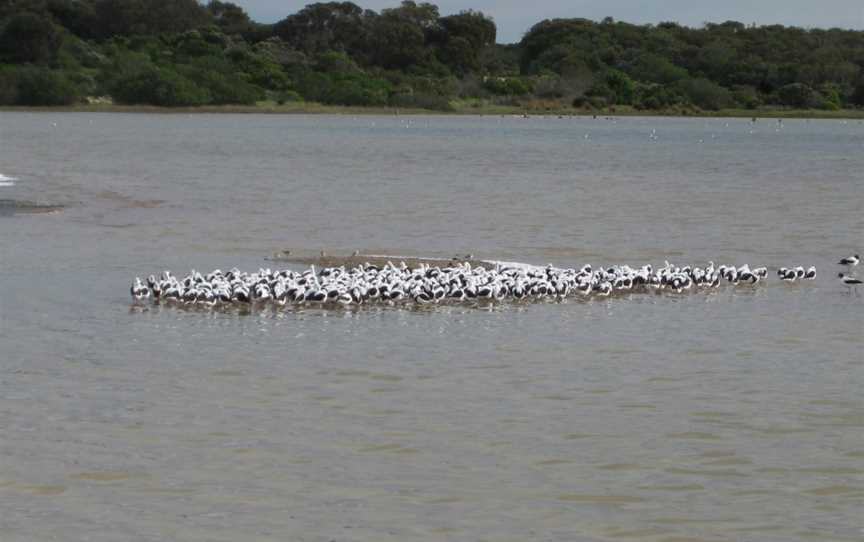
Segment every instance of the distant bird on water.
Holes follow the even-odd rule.
[[[837,263],[840,265],[853,266],[857,266],[860,261],[860,257],[857,253],[855,255],[843,258]]]
[[[850,287],[851,288],[860,285],[863,281],[855,277],[849,276],[839,272],[838,276],[842,283]]]
[[[798,278],[798,274],[795,269],[790,269],[783,267],[778,270],[777,275],[781,280],[789,282],[794,282]]]
[[[143,284],[140,278],[136,277],[130,289],[130,293],[135,300],[141,300],[146,299],[150,297],[150,289]]]

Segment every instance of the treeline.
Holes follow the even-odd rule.
[[[542,21],[529,30],[519,44],[496,44],[496,24],[483,13],[470,10],[442,17],[434,4],[403,1],[400,6],[375,12],[348,2],[314,3],[270,26],[252,21],[240,6],[216,0],[203,5],[195,0],[0,0],[0,105],[64,105],[96,100],[172,107],[269,102],[313,101],[328,104],[411,107],[445,110],[460,101],[465,104],[491,103],[532,108],[574,107],[588,109],[627,106],[643,109],[704,109],[778,107],[837,109],[864,106],[864,32],[835,29],[813,30],[780,26],[749,27],[734,21],[691,29],[674,23],[634,25],[611,20],[559,19]]]

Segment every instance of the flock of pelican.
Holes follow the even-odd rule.
[[[589,265],[579,268],[536,267],[520,264],[498,263],[491,268],[466,262],[454,262],[441,266],[422,264],[415,267],[390,262],[382,266],[367,263],[351,268],[345,266],[316,269],[314,265],[302,271],[261,269],[251,274],[235,269],[225,272],[218,269],[206,274],[193,271],[180,278],[165,270],[159,278],[152,274],[145,280],[135,279],[130,291],[134,300],[174,304],[210,306],[237,304],[314,305],[348,306],[375,303],[395,304],[400,303],[431,304],[492,300],[558,300],[573,296],[584,297],[605,297],[617,292],[689,292],[717,288],[722,284],[752,286],[768,279],[768,268],[760,267],[709,264],[704,268],[687,265],[680,267],[667,262],[657,270],[649,264],[639,267],[625,265],[596,268]],[[797,266],[777,269],[778,279],[787,282],[816,279],[816,267]],[[861,283],[860,279],[841,274],[841,281],[849,287]],[[858,265],[858,256],[840,262],[847,266]]]

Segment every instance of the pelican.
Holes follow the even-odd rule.
[[[135,300],[142,300],[146,299],[150,297],[150,289],[145,286],[144,285],[139,277],[136,277],[130,289],[130,293]]]

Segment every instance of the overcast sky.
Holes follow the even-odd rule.
[[[805,27],[835,27],[864,29],[864,0],[533,0],[440,0],[433,1],[444,15],[467,9],[479,10],[493,17],[498,27],[498,41],[505,43],[518,41],[530,26],[546,18],[564,17],[581,17],[598,20],[610,15],[617,20],[635,23],[655,23],[663,21],[675,21],[690,26],[698,26],[707,21],[716,22],[734,20],[744,23],[795,25]],[[254,20],[265,23],[276,22],[313,1],[269,0],[232,0],[245,8]],[[382,8],[398,6],[399,0],[353,0],[360,6],[378,11]]]

